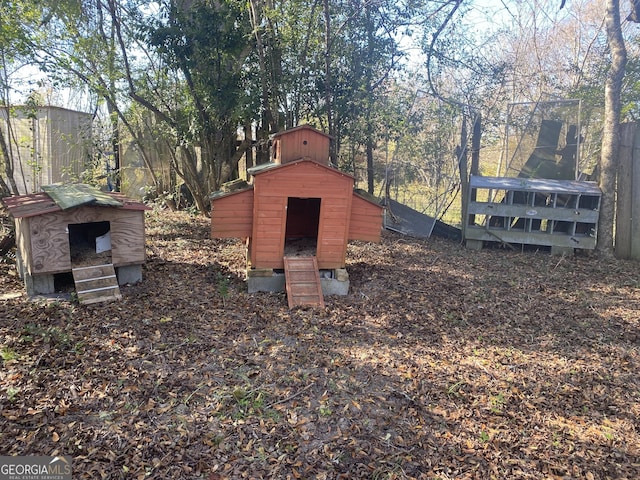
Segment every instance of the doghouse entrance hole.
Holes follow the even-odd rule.
[[[73,267],[105,264],[112,263],[111,256],[111,247],[110,222],[106,221],[92,222],[77,224],[68,224],[71,263]]]
[[[287,204],[287,213],[285,237],[285,246],[284,251],[285,255],[316,255],[320,216],[321,198],[307,198],[289,197]]]

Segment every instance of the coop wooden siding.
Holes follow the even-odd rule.
[[[340,197],[327,197],[322,199],[321,204],[320,220],[317,249],[318,268],[327,269],[344,268],[346,261],[347,236],[349,229],[349,217],[348,213],[351,206],[351,195],[344,195]]]
[[[339,268],[343,266],[346,253],[349,213],[353,184],[353,177],[312,161],[302,161],[265,171],[255,176],[254,193],[254,223],[251,252],[252,265],[256,268],[284,268],[283,258],[286,229],[286,209],[288,198],[321,198],[318,239],[317,258],[319,268]]]
[[[66,221],[70,214],[62,212],[57,212],[30,218],[31,248],[30,272],[34,274],[47,273],[57,273],[71,270],[69,236],[67,230],[68,223],[83,223],[80,221],[73,220],[72,222]]]
[[[267,195],[259,199],[254,205],[254,215],[253,236],[251,246],[251,250],[252,266],[256,268],[284,268],[283,256],[285,231],[286,225],[286,213],[287,197],[281,196],[271,196]]]
[[[104,207],[83,207],[61,212],[57,212],[30,218],[31,250],[31,260],[29,270],[32,274],[55,273],[70,271],[71,267],[69,237],[67,229],[68,224],[77,224],[106,221],[110,222],[112,263],[116,266],[140,264],[144,263],[145,259],[144,226],[144,215],[143,211],[126,210]]]
[[[270,198],[282,196],[304,198],[342,198],[350,196],[352,181],[349,177],[337,178],[321,172],[312,172],[306,175],[302,172],[298,175],[292,175],[273,177],[268,177],[261,179],[260,188],[260,197],[256,200],[260,203],[267,201]],[[258,189],[258,183],[256,180],[256,189]]]
[[[211,214],[211,234],[212,238],[246,238],[251,236],[252,231],[254,194],[253,189],[236,192],[222,197],[214,198],[211,202],[212,209]]]
[[[354,193],[351,209],[351,216],[348,240],[358,240],[374,242],[379,242],[381,239],[381,235],[383,216],[383,208],[379,205],[374,204],[358,195]]]
[[[315,130],[306,128],[299,129],[282,132],[280,136],[276,137],[277,146],[276,161],[285,164],[299,159],[305,157],[310,158],[323,164],[328,164],[329,148],[330,138],[327,136]]]

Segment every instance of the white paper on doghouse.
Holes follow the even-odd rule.
[[[107,233],[101,236],[96,237],[96,253],[100,253],[111,250],[111,239],[110,232],[107,232]]]

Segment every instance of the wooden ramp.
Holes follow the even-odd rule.
[[[287,295],[289,307],[308,305],[318,305],[324,308],[324,302],[316,256],[293,256],[291,257],[284,257],[284,265]]]
[[[121,296],[113,264],[102,265],[73,268],[72,272],[79,302],[82,304],[88,304],[106,301],[119,300]]]

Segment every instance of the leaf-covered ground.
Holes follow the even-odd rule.
[[[48,302],[9,297],[24,290],[10,261],[0,264],[0,362],[0,455],[71,455],[75,478],[235,479],[239,478],[366,479],[635,479],[640,478],[640,270],[638,262],[607,261],[588,254],[560,258],[544,252],[492,249],[473,252],[445,239],[417,240],[386,232],[381,244],[354,243],[348,248],[349,296],[326,298],[326,309],[288,309],[285,294],[248,294],[243,280],[244,248],[240,241],[210,240],[208,219],[153,210],[147,217],[147,260],[142,284],[123,288],[122,301],[83,307],[67,301]]]

